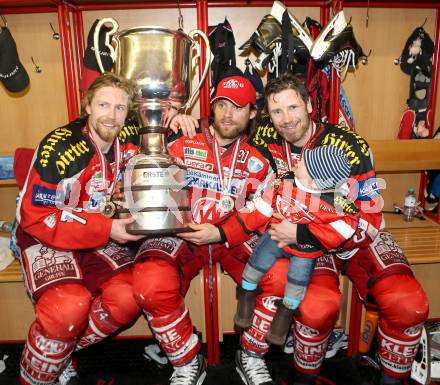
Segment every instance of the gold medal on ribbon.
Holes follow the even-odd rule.
[[[113,172],[113,180],[109,187],[107,187],[108,182],[107,177],[108,168],[107,162],[100,148],[96,144],[89,130],[89,138],[95,148],[96,152],[99,156],[100,160],[100,164],[102,185],[102,189],[107,189],[107,194],[104,201],[100,206],[100,211],[105,217],[111,218],[115,215],[116,211],[116,205],[111,200],[111,195],[115,188],[118,176],[120,165],[121,157],[120,144],[118,138],[116,138],[114,143],[115,161]]]
[[[115,215],[116,211],[116,205],[109,199],[107,199],[105,203],[102,207],[101,212],[103,215],[109,218],[111,218]]]
[[[234,208],[235,201],[234,200],[230,195],[222,195],[219,201],[219,207],[221,211],[227,213],[227,212],[231,212]]]
[[[226,213],[233,211],[235,204],[235,200],[230,194],[232,183],[239,152],[241,138],[238,138],[235,144],[234,148],[233,155],[229,169],[229,173],[227,181],[225,183],[225,176],[223,171],[223,167],[221,159],[219,146],[217,140],[214,140],[214,153],[217,171],[218,174],[220,187],[222,188],[222,194],[219,199],[218,206],[221,212]]]

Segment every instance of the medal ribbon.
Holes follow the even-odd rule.
[[[224,176],[222,164],[221,160],[220,149],[218,143],[216,139],[214,139],[214,151],[216,166],[218,173],[220,186],[223,193],[230,194],[230,192],[232,181],[232,177],[233,177],[237,161],[239,149],[241,138],[238,138],[236,141],[233,153],[233,155],[229,170],[228,180],[226,186],[224,186]]]
[[[118,175],[118,173],[120,162],[120,144],[118,138],[116,137],[114,146],[115,150],[114,149],[115,155],[115,166],[113,172],[113,178],[112,182],[107,189],[107,195],[111,195],[113,193]],[[102,174],[102,178],[103,186],[106,186],[107,182],[107,173],[106,160],[104,155],[100,149],[96,144],[89,130],[89,138],[95,148],[96,153],[97,152],[100,159],[100,165]]]

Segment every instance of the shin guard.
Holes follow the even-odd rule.
[[[90,310],[89,321],[86,331],[80,339],[75,350],[79,350],[90,345],[97,343],[118,330],[122,325],[115,321],[102,305],[101,298],[99,296],[93,300],[92,305]]]
[[[410,374],[412,364],[416,356],[418,349],[422,331],[422,327],[413,328],[414,333],[407,335],[400,334],[397,336],[391,329],[387,327],[386,323],[381,320],[379,323],[378,334],[378,352],[380,361],[384,372],[394,378],[405,378]]]
[[[183,303],[178,309],[169,315],[158,317],[153,317],[147,313],[148,321],[156,339],[159,343],[162,349],[166,354],[170,362],[174,366],[180,366],[192,360],[200,349],[200,343],[198,337],[193,331],[193,327],[188,308]]]
[[[64,341],[56,340],[45,337],[39,324],[35,321],[30,328],[28,338],[23,351],[20,364],[20,383],[24,385],[53,385],[69,360],[75,345],[75,341]]]

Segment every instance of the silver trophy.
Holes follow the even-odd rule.
[[[204,33],[198,30],[191,31],[188,35],[182,32],[154,26],[136,27],[118,32],[119,24],[113,18],[104,18],[98,22],[94,35],[94,49],[99,68],[104,72],[99,53],[99,33],[102,26],[109,22],[113,27],[106,35],[105,44],[110,50],[110,56],[115,64],[114,73],[131,80],[137,87],[137,108],[142,144],[141,153],[130,160],[123,174],[123,188],[125,199],[124,207],[118,210],[119,218],[125,218],[133,214],[136,220],[127,227],[128,232],[135,234],[160,235],[177,233],[189,230],[186,225],[192,220],[191,209],[185,180],[186,170],[184,166],[176,164],[167,151],[165,141],[166,132],[165,121],[171,108],[187,109],[193,104],[199,89],[207,74],[211,58],[208,39]],[[201,48],[195,38],[198,34],[205,42],[206,62],[199,84],[190,96],[191,75],[201,53]]]

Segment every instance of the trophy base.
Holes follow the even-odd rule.
[[[192,215],[190,210],[152,210],[135,212],[131,213],[128,209],[118,210],[119,218],[123,219],[133,216],[135,217],[136,221],[128,225],[127,226],[127,232],[136,235],[168,235],[193,231],[187,224],[192,222]]]
[[[174,229],[150,230],[141,230],[143,229],[133,230],[127,229],[128,234],[137,235],[158,236],[162,236],[175,235],[181,233],[190,232],[195,231],[189,227],[182,227],[184,228]]]

